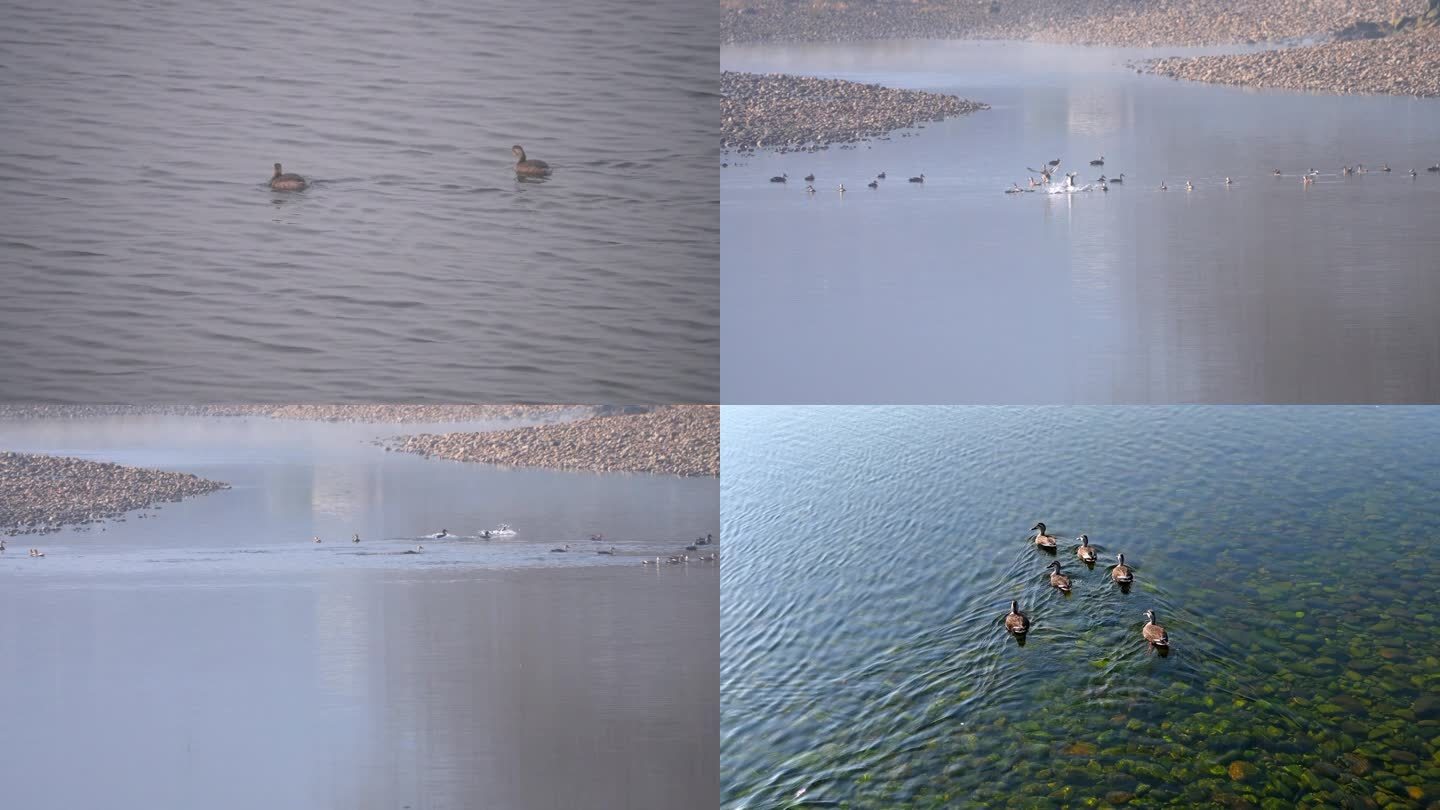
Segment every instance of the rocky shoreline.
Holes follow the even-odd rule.
[[[683,476],[719,476],[719,407],[704,405],[662,406],[648,413],[597,416],[581,420],[501,431],[411,435],[380,442],[387,450],[414,453],[433,458],[513,466],[603,472],[639,472]]]
[[[1145,65],[1146,71],[1171,78],[1239,86],[1350,94],[1355,93],[1440,96],[1440,29],[1430,28],[1390,35],[1382,38],[1332,42],[1311,47],[1245,54],[1156,59]]]
[[[587,415],[619,406],[481,404],[397,404],[335,405],[301,404],[271,405],[215,404],[179,406],[123,405],[28,405],[0,404],[0,420],[31,419],[81,419],[101,417],[153,415],[229,417],[256,417],[291,420],[388,424],[548,419]]]
[[[919,124],[988,109],[988,105],[942,94],[890,88],[841,80],[775,74],[765,75],[725,71],[721,76],[721,149],[743,151],[770,147],[782,151],[813,149],[832,144],[858,142]]]
[[[68,526],[83,525],[121,516],[128,512],[229,488],[228,484],[200,478],[195,475],[119,465],[58,456],[3,452],[0,456],[0,530],[9,535],[51,533]]]
[[[915,2],[888,0],[815,0],[799,3],[783,0],[722,0],[722,41],[729,43],[832,41],[836,42],[882,39],[1005,39],[1107,45],[1206,45],[1291,40],[1329,34],[1363,20],[1384,21],[1425,13],[1428,0],[1151,0],[1142,4],[1129,0],[1050,0],[1040,3],[1011,0],[919,0]]]

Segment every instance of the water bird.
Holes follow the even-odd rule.
[[[6,549],[5,542],[2,540],[0,540],[0,553],[3,553]]]
[[[1193,191],[1193,186],[1191,182],[1187,180],[1186,183],[1186,190],[1189,191]]]
[[[925,180],[925,176],[922,172],[922,174],[915,176],[909,178],[909,182],[914,183],[923,183]]]
[[[1122,172],[1116,177],[1109,179],[1108,182],[1114,184],[1124,183],[1124,173]]]
[[[1282,171],[1278,168],[1277,168],[1273,170],[1272,174],[1275,176],[1282,176]]]
[[[437,538],[444,538],[449,536],[448,530],[442,528],[436,535]]]
[[[1159,190],[1164,191],[1168,190],[1167,189],[1167,185],[1163,180],[1159,186]]]
[[[1350,175],[1354,173],[1354,171],[1349,165],[1342,167],[1342,175]]]
[[[873,189],[877,189],[879,184],[877,180],[871,180],[867,185],[867,187]]]
[[[1022,635],[1027,632],[1030,624],[1029,619],[1022,613],[1018,609],[1018,602],[1012,599],[1010,611],[1005,618],[1005,624],[1008,631],[1016,635]]]
[[[690,544],[685,547],[685,551],[697,551],[699,547],[695,544]]]
[[[602,555],[615,555],[616,550],[613,546],[608,550],[599,550],[595,553]]]
[[[1057,543],[1057,538],[1046,533],[1046,526],[1043,522],[1039,522],[1031,529],[1038,532],[1034,539],[1036,545],[1049,550],[1055,550]]]
[[[1147,620],[1142,630],[1145,640],[1156,647],[1169,647],[1168,635],[1164,627],[1155,623],[1155,614],[1153,610],[1147,610],[1144,614]]]
[[[552,548],[550,553],[567,553],[570,549],[570,545],[568,544],[561,548]]]
[[[1440,172],[1440,163],[1427,167],[1427,172]]]
[[[527,159],[526,153],[521,145],[515,144],[512,148],[512,154],[516,159],[515,171],[517,175],[528,176],[548,176],[551,172],[549,164],[543,161]]]
[[[418,554],[423,552],[423,545],[417,544],[416,548],[412,550],[406,550],[403,554]]]
[[[1060,157],[1047,162],[1047,165],[1051,167],[1055,167],[1059,165],[1061,161]]]
[[[1089,165],[1094,166],[1103,166],[1105,162],[1102,154],[1098,159],[1092,160],[1089,163]]]
[[[30,556],[40,558],[45,557],[45,553],[37,548],[31,548],[30,551]]]
[[[658,565],[660,562],[660,557],[657,557],[652,560],[650,559],[645,559],[641,561],[642,565]]]
[[[360,543],[360,537],[358,533],[354,533],[352,540],[352,543]]]
[[[807,185],[806,189],[805,189],[808,194],[812,194],[816,193],[816,189],[811,185]]]
[[[843,183],[838,187],[838,192],[843,195],[844,194],[846,190],[843,184]]]
[[[1077,549],[1077,556],[1084,562],[1088,564],[1094,564],[1099,556],[1094,547],[1089,545],[1088,535],[1083,534],[1078,537],[1081,544]]]
[[[770,178],[770,182],[775,183],[786,183],[788,179],[788,174],[783,174],[779,176],[773,176]]]
[[[804,177],[803,179],[808,182],[812,182],[816,179],[813,173],[812,173]]]
[[[1312,167],[1309,171],[1308,174],[1312,176],[1319,176],[1319,170]]]
[[[592,534],[589,539],[593,542],[603,541],[603,534]]]
[[[1012,182],[1012,187],[1005,190],[1005,193],[1010,194],[1019,193],[1023,193],[1024,190],[1019,187],[1018,184]]]
[[[1099,187],[1102,192],[1108,192],[1108,184],[1102,181]]]
[[[1379,171],[1388,173],[1392,171],[1388,164],[1389,163],[1383,163]]]
[[[1412,168],[1409,173],[1409,175],[1412,179],[1418,176],[1418,173]]]
[[[1064,593],[1069,593],[1071,589],[1070,579],[1061,573],[1061,565],[1058,560],[1051,563],[1049,567],[1050,572],[1049,581],[1051,585]]]
[[[877,175],[877,179],[886,179],[886,172],[883,171]]]
[[[490,540],[492,536],[490,530],[485,530],[480,533],[479,538],[483,540]]]
[[[1314,182],[1312,177],[1308,175],[1302,177],[1302,186],[1310,186]]]
[[[1224,181],[1224,185],[1228,186],[1232,185],[1232,181],[1230,177],[1227,176]]]
[[[1111,573],[1112,578],[1116,583],[1127,584],[1133,581],[1133,574],[1130,567],[1126,565],[1123,553],[1117,555],[1118,564],[1112,568]]]
[[[283,172],[281,163],[276,162],[274,166],[274,173],[269,183],[270,188],[277,190],[297,191],[305,189],[308,185],[305,179],[297,174]]]
[[[311,539],[313,543],[318,544],[323,542],[322,540],[319,536],[315,536]]]

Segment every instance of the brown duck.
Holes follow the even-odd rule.
[[[1089,545],[1088,535],[1083,534],[1078,538],[1081,544],[1076,551],[1077,555],[1084,563],[1091,564],[1096,562],[1098,555],[1094,547]]]
[[[1133,580],[1133,575],[1129,566],[1125,564],[1125,559],[1123,553],[1117,555],[1118,560],[1118,564],[1112,568],[1111,573],[1112,579],[1116,582],[1122,584],[1130,584]]]
[[[1034,541],[1037,546],[1051,550],[1055,549],[1057,545],[1057,538],[1046,533],[1046,526],[1042,521],[1031,528],[1038,532]]]
[[[1144,615],[1146,616],[1147,620],[1142,630],[1144,638],[1151,644],[1158,647],[1169,647],[1168,636],[1165,628],[1155,623],[1155,614],[1153,610],[1147,610]]]
[[[1008,631],[1016,635],[1022,635],[1027,632],[1030,624],[1029,619],[1022,613],[1018,609],[1018,602],[1012,600],[1010,612],[1005,616],[1005,624]]]
[[[1060,573],[1061,567],[1060,562],[1056,561],[1051,563],[1050,568],[1051,571],[1049,579],[1051,585],[1056,588],[1065,593],[1070,593],[1071,587],[1069,578]]]

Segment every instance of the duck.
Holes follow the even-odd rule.
[[[1185,185],[1187,191],[1193,191],[1193,186],[1191,182],[1187,180],[1186,183],[1186,187]]]
[[[1302,185],[1306,186],[1310,185],[1314,182],[1312,177],[1308,175],[1302,177]]]
[[[6,550],[6,546],[4,541],[0,539],[0,553],[2,553]]]
[[[786,183],[788,179],[788,174],[783,174],[779,176],[773,176],[770,178],[770,182],[775,183]]]
[[[1059,157],[1050,161],[1048,161],[1047,165],[1052,167],[1056,167],[1060,164],[1061,160]]]
[[[484,530],[479,534],[479,539],[486,540],[490,540],[492,536],[490,530]]]
[[[641,565],[658,565],[660,562],[660,557],[657,557],[652,560],[650,559],[645,559],[641,561]]]
[[[805,190],[808,194],[812,194],[816,193],[816,189],[811,185],[807,185]]]
[[[437,538],[445,538],[449,536],[448,530],[443,528],[436,534]]]
[[[709,554],[699,556],[700,561],[709,562],[713,562],[718,560],[718,553],[711,553]]]
[[[1098,554],[1093,546],[1089,545],[1088,535],[1082,534],[1078,539],[1081,543],[1076,552],[1079,559],[1088,564],[1094,564],[1098,558]]]
[[[843,195],[844,194],[846,190],[843,184],[843,183],[838,187],[838,192]]]
[[[1111,573],[1112,578],[1116,583],[1127,584],[1133,581],[1133,574],[1129,566],[1125,564],[1125,559],[1123,553],[1117,555],[1118,564],[1112,568]]]
[[[608,550],[599,550],[595,553],[602,555],[615,555],[616,550],[613,546]]]
[[[31,550],[30,556],[38,558],[42,558],[46,556],[44,552],[37,548]]]
[[[1167,189],[1167,185],[1163,180],[1159,186],[1159,190],[1164,191],[1168,190]]]
[[[416,548],[412,550],[406,550],[403,554],[418,554],[423,552],[423,545],[417,544]]]
[[[803,179],[808,182],[813,182],[815,179],[815,175],[812,173],[804,177]]]
[[[686,546],[685,549],[687,551],[698,551],[698,546],[692,543],[692,544]]]
[[[1122,172],[1117,177],[1111,178],[1106,182],[1114,184],[1124,183],[1124,173]]]
[[[1005,616],[1005,625],[1008,631],[1016,635],[1024,635],[1028,630],[1030,623],[1029,618],[1018,610],[1018,601],[1012,600],[1009,613]]]
[[[1105,162],[1102,154],[1098,159],[1092,160],[1089,163],[1089,165],[1094,166],[1103,166]]]
[[[352,538],[352,543],[358,544],[360,541],[360,537],[358,533],[355,533]]]
[[[304,190],[308,184],[303,177],[297,174],[283,172],[281,163],[276,162],[274,166],[274,173],[269,183],[270,189],[277,190],[295,191]]]
[[[567,544],[563,547],[559,548],[553,548],[549,551],[552,553],[565,553],[570,550],[570,546],[571,545]]]
[[[1440,163],[1427,167],[1427,172],[1440,172]]]
[[[1224,185],[1228,186],[1232,185],[1232,181],[1230,177],[1227,176],[1224,181]]]
[[[1099,185],[1100,190],[1103,192],[1108,192],[1108,184],[1102,181]]]
[[[1350,175],[1354,173],[1354,171],[1349,165],[1342,167],[1342,175]]]
[[[1018,184],[1012,182],[1011,188],[1005,190],[1005,193],[1010,194],[1018,193],[1022,193],[1025,191],[1019,187]]]
[[[1379,171],[1383,172],[1388,173],[1392,171],[1391,167],[1388,166],[1388,163],[1383,163]]]
[[[878,180],[871,180],[867,185],[868,188],[873,189],[877,189],[879,185]]]
[[[1169,647],[1168,634],[1164,627],[1155,623],[1155,613],[1152,609],[1145,611],[1146,622],[1142,629],[1142,633],[1146,641],[1157,647]]]
[[[925,180],[925,176],[922,172],[922,174],[915,176],[909,178],[909,182],[914,183],[923,183]]]
[[[319,544],[323,542],[319,536],[313,536],[312,539],[312,543]]]
[[[1273,176],[1282,176],[1282,171],[1278,168],[1277,168],[1272,171]]]
[[[1068,593],[1072,590],[1069,578],[1060,573],[1061,569],[1061,565],[1058,560],[1051,563],[1049,567],[1050,571],[1049,581],[1052,586],[1064,593]]]
[[[1035,545],[1051,550],[1055,550],[1057,543],[1057,538],[1046,533],[1046,526],[1043,522],[1039,522],[1031,529],[1038,532],[1034,539]]]
[[[1416,170],[1412,168],[1409,173],[1409,175],[1412,179],[1417,177],[1418,175],[1417,171]]]
[[[528,176],[548,176],[551,172],[549,164],[543,161],[528,159],[525,151],[521,145],[515,144],[512,148],[512,155],[516,158],[515,171],[517,175]]]
[[[886,172],[883,171],[877,175],[877,179],[881,180],[886,179]]]

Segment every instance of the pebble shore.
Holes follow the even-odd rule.
[[[192,475],[56,456],[3,452],[0,456],[0,531],[10,535],[55,532],[66,526],[83,525],[121,516],[128,512],[228,488],[227,484],[208,480]]]
[[[719,476],[719,407],[704,405],[661,406],[648,413],[598,416],[582,420],[501,431],[411,435],[382,442],[387,450],[414,453],[434,458],[512,466],[604,472],[639,472],[683,476]]]
[[[1149,63],[1147,70],[1171,78],[1231,85],[1336,93],[1396,94],[1422,96],[1440,96],[1440,29],[1424,29],[1375,39],[1332,42],[1312,47],[1236,55],[1159,59]]]
[[[838,80],[776,74],[764,75],[726,71],[721,74],[721,149],[742,150],[769,148],[788,151],[838,143],[854,143],[918,124],[987,109],[987,105],[947,95]]]

